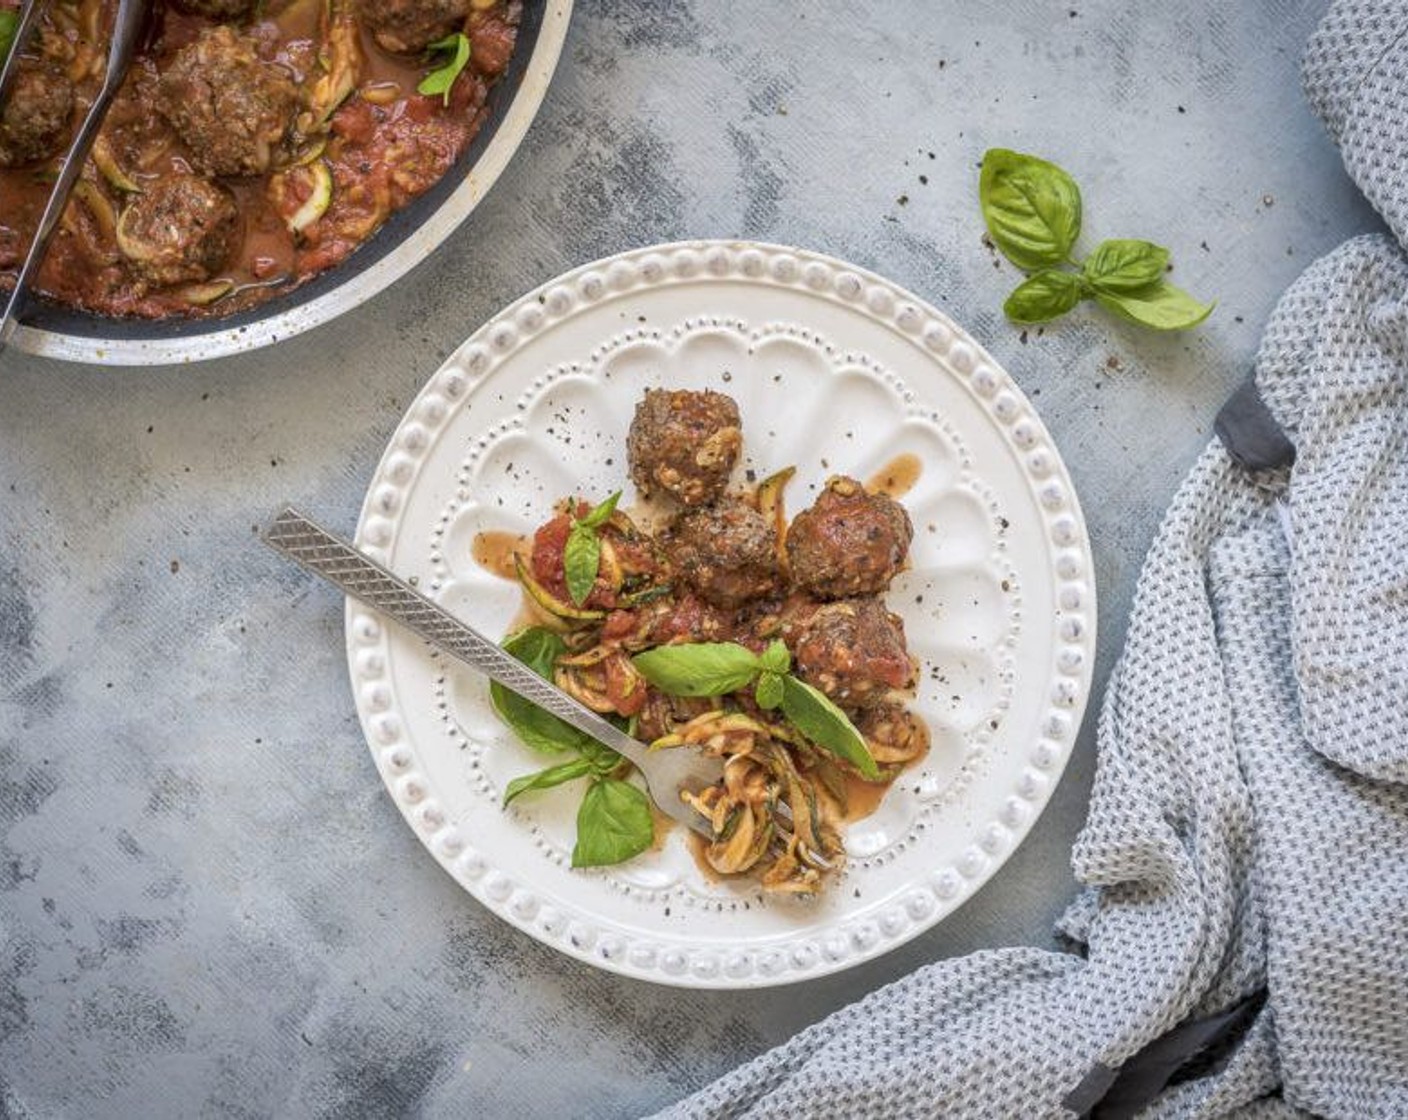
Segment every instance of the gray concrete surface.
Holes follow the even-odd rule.
[[[1279,293],[1314,256],[1374,223],[1298,93],[1297,58],[1321,3],[849,3],[581,1],[559,74],[524,148],[472,220],[414,275],[339,323],[254,355],[196,367],[134,371],[66,366],[7,355],[0,373],[0,1117],[296,1117],[619,1117],[659,1107],[841,1005],[931,960],[988,946],[1050,943],[1050,923],[1075,890],[1067,862],[1093,773],[1092,717],[1052,804],[1026,844],[979,896],[935,930],[879,961],[804,987],[752,994],[689,994],[622,980],[559,957],[488,915],[433,864],[385,796],[355,721],[343,663],[340,601],[257,546],[250,528],[289,498],[350,530],[374,464],[404,405],[447,352],[506,301],[571,266],[624,247],[689,236],[748,236],[818,248],[880,271],[948,309],[1002,360],[1043,410],[1080,488],[1094,541],[1102,599],[1097,694],[1114,661],[1140,560],[1179,477],[1210,435],[1215,408],[1251,364],[1262,324]],[[1197,334],[1158,338],[1084,311],[1042,334],[1012,328],[997,310],[1016,276],[981,244],[975,165],[993,144],[1037,151],[1069,167],[1085,190],[1088,238],[1147,235],[1172,247],[1179,281],[1220,306]]]

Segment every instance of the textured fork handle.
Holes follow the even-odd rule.
[[[485,636],[452,615],[369,557],[290,507],[276,517],[264,535],[264,541],[306,569],[396,621],[428,642],[623,755],[637,766],[651,788],[651,797],[662,811],[711,841],[715,837],[703,817],[678,798],[679,790],[718,780],[717,761],[709,774],[694,752],[667,751],[653,756],[646,747],[557,688]],[[790,813],[780,813],[775,832],[784,842],[789,837]],[[811,859],[824,869],[831,864],[815,853]]]
[[[294,510],[288,508],[276,518],[264,536],[267,543],[358,600],[381,611],[435,646],[598,740],[602,741],[647,771],[646,748],[594,712],[590,711],[494,643],[353,547]]]

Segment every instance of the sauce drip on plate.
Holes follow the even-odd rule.
[[[873,493],[879,493],[898,499],[908,493],[917,483],[922,473],[922,463],[918,456],[911,453],[905,452],[896,456],[871,476],[866,483],[866,489]]]

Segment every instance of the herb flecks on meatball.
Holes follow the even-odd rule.
[[[867,708],[885,700],[894,691],[913,687],[916,667],[908,655],[901,618],[887,611],[879,599],[863,598],[825,604],[816,610],[799,631],[794,650],[797,673],[845,709],[853,711]]]
[[[431,43],[441,39],[461,28],[470,8],[469,0],[358,0],[358,10],[361,21],[371,32],[380,48],[394,54],[416,54],[425,50]]]
[[[675,574],[709,604],[731,609],[760,598],[780,592],[782,586],[778,563],[777,538],[773,525],[752,507],[736,501],[725,501],[716,505],[686,510],[672,523],[664,545]]]
[[[68,139],[68,127],[74,103],[74,89],[68,78],[61,70],[49,64],[25,60],[20,62],[11,94],[0,117],[0,167],[16,167],[44,159],[55,154]]]
[[[711,391],[649,389],[637,407],[626,439],[631,478],[645,497],[662,490],[688,506],[701,506],[713,501],[722,494],[740,452],[742,440],[738,407],[730,397]]]
[[[118,245],[133,267],[148,283],[164,285],[208,279],[229,257],[239,236],[239,214],[233,197],[220,186],[195,176],[171,175],[149,185],[129,203],[118,222]]]
[[[264,174],[270,170],[298,107],[298,91],[285,69],[258,56],[254,40],[223,25],[207,29],[193,42],[180,49],[159,79],[158,107],[186,144],[192,166],[203,174],[233,176]]]
[[[860,482],[846,476],[833,477],[812,507],[797,515],[787,531],[786,548],[793,579],[800,587],[823,600],[882,593],[904,565],[913,534],[912,524],[902,505],[886,495],[868,493]]]

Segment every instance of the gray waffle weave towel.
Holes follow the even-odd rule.
[[[1068,1117],[1090,1106],[1130,1058],[1178,1025],[1244,1005],[1244,1029],[1178,1073],[1141,1115],[1153,1117],[1273,1116],[1408,1117],[1408,569],[1408,81],[1408,2],[1350,0],[1334,5],[1310,44],[1304,71],[1311,101],[1343,148],[1346,165],[1395,235],[1358,238],[1312,266],[1284,297],[1268,326],[1256,369],[1260,393],[1297,448],[1293,469],[1250,473],[1214,442],[1180,488],[1141,574],[1126,645],[1103,702],[1091,813],[1072,856],[1085,891],[1061,922],[1079,952],[1002,949],[933,964],[821,1022],[661,1115],[673,1117]],[[1124,1114],[1107,1097],[1092,1115]]]

